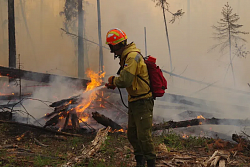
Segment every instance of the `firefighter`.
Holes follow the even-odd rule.
[[[108,31],[106,38],[106,42],[109,46],[111,51],[114,55],[120,59],[120,69],[118,72],[119,76],[110,76],[108,79],[108,83],[107,87],[112,89],[119,88],[126,88],[128,95],[128,128],[127,133],[128,139],[134,149],[134,153],[137,165],[136,167],[145,166],[145,160],[147,160],[147,167],[155,167],[155,161],[156,155],[151,133],[152,131],[152,124],[153,112],[154,100],[152,96],[149,85],[149,77],[146,65],[143,58],[140,53],[140,51],[133,42],[127,45],[127,36],[121,29],[115,28]]]

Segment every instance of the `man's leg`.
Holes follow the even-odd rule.
[[[141,146],[143,153],[147,161],[152,162],[152,163],[155,161],[156,155],[154,146],[151,133],[152,133],[152,129],[153,109],[154,103],[153,99],[143,99],[145,100],[140,100],[136,101],[134,105],[132,107],[132,111],[134,115],[134,118],[137,129],[137,137]]]
[[[138,167],[140,166],[144,166],[145,164],[145,160],[143,156],[143,152],[142,152],[140,144],[137,137],[137,129],[134,118],[133,116],[134,116],[129,106],[128,122],[128,128],[127,133],[129,142],[130,142],[134,149],[135,158],[137,163],[137,165]],[[130,107],[131,105],[129,104]]]

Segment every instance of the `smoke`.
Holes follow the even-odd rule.
[[[53,111],[54,110],[47,105],[49,105],[53,102],[69,98],[69,97],[81,94],[83,90],[81,90],[81,88],[75,86],[80,85],[79,81],[74,81],[65,79],[61,77],[58,77],[56,78],[50,82],[48,86],[39,87],[34,90],[31,97],[27,99],[24,99],[22,103],[25,108],[29,113],[31,115],[35,118],[38,119],[44,116],[44,115]],[[32,120],[32,124],[34,120],[31,117],[30,120]],[[26,115],[23,116],[26,117]]]
[[[193,79],[211,84],[210,86],[185,80],[164,74],[168,81],[168,93],[184,96],[181,100],[173,104],[173,99],[169,98],[158,98],[155,102],[154,114],[165,118],[165,120],[170,119],[179,120],[184,119],[177,115],[188,110],[194,111],[210,113],[214,116],[222,118],[233,118],[244,119],[249,118],[249,95],[238,92],[221,89],[212,86],[217,85],[224,87],[228,87],[247,92],[249,91],[248,83],[250,82],[249,70],[250,58],[241,58],[235,57],[233,61],[236,84],[234,88],[231,68],[228,71],[229,61],[229,54],[226,52],[222,54],[215,50],[208,53],[209,48],[218,42],[212,39],[213,33],[211,26],[215,24],[221,17],[221,12],[222,8],[227,1],[233,7],[233,11],[239,14],[240,17],[239,24],[243,24],[242,31],[250,29],[249,19],[247,14],[250,1],[241,2],[230,0],[212,1],[201,1],[188,4],[189,1],[177,0],[169,0],[170,8],[174,11],[182,8],[185,13],[181,19],[172,24],[168,24],[173,66],[173,73]],[[19,2],[16,2],[16,26],[17,54],[21,54],[21,61],[24,69],[28,70],[58,74],[69,76],[77,77],[77,58],[75,45],[71,36],[67,35],[60,30],[63,26],[64,17],[59,14],[63,9],[65,2],[60,0],[43,0],[39,1],[23,0],[24,4],[25,13],[31,39],[27,36],[27,31]],[[101,2],[102,33],[102,40],[104,45],[106,32],[112,28],[119,27],[127,33],[129,42],[134,42],[144,55],[144,27],[147,27],[147,43],[148,53],[157,58],[157,64],[164,70],[170,71],[169,57],[162,13],[161,9],[155,6],[154,2],[150,0],[139,0],[135,1],[131,0],[124,1],[118,0],[107,0]],[[53,101],[63,98],[67,98],[75,93],[79,93],[80,90],[71,87],[75,84],[70,81],[64,81],[58,80],[51,83],[50,87],[36,89],[33,96],[38,99]],[[87,1],[88,5],[84,3],[85,17],[85,30],[86,38],[98,43],[97,14],[96,1]],[[4,34],[0,38],[0,65],[8,66],[8,41],[7,36],[8,28],[6,23],[7,17],[7,2],[0,0],[0,34]],[[98,46],[85,41],[87,49],[85,52],[85,66],[89,64],[89,68],[95,71],[99,71]],[[118,60],[113,60],[113,56],[108,49],[104,49],[104,67],[107,74],[114,75],[119,67]],[[39,102],[27,100],[25,102],[29,111],[36,116],[39,117],[47,112],[47,106]],[[167,13],[166,16],[168,22],[173,17]],[[250,40],[250,35],[243,36],[248,41]],[[183,104],[183,99],[191,104]],[[250,48],[249,43],[245,47]],[[192,103],[197,104],[193,107]]]

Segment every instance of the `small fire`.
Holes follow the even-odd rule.
[[[202,122],[199,122],[199,125],[202,125]]]
[[[112,133],[119,132],[126,133],[128,131],[123,129],[118,130],[116,129],[114,130],[110,129],[109,132]]]
[[[186,139],[190,137],[189,136],[185,134],[183,134],[182,138]]]
[[[205,119],[202,115],[198,115],[200,116],[197,116],[197,119]]]
[[[59,118],[59,120],[64,119],[65,118],[62,114]]]
[[[76,112],[79,114],[79,118],[83,120],[81,121],[84,121],[88,119],[88,116],[84,115],[83,112],[89,107],[92,102],[93,101],[97,98],[96,91],[91,91],[94,89],[99,86],[101,86],[103,79],[105,75],[105,72],[101,73],[96,73],[93,71],[89,70],[86,72],[87,76],[91,79],[91,82],[88,83],[87,86],[86,90],[83,92],[88,94],[88,98],[84,98],[80,105],[79,104],[76,108]]]

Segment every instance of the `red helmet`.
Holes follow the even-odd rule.
[[[127,38],[127,36],[124,31],[121,30],[117,28],[113,28],[115,29],[111,29],[110,32],[109,30],[106,36],[106,44],[112,45],[116,45],[121,42],[126,40]]]

